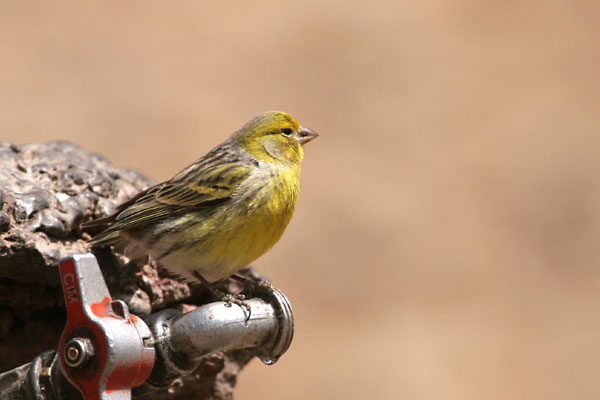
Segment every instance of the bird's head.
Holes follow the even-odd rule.
[[[258,115],[243,126],[240,130],[233,134],[232,139],[253,156],[260,160],[293,164],[297,164],[302,160],[303,154],[302,146],[317,137],[318,135],[315,131],[301,126],[295,118],[285,112],[275,111],[269,111]]]

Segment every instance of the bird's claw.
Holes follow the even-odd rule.
[[[270,281],[266,280],[261,280],[257,282],[256,285],[257,286],[264,289],[269,289],[269,290],[273,289],[273,286]]]
[[[251,316],[251,306],[243,301],[247,298],[244,294],[237,294],[225,293],[213,287],[198,271],[194,271],[193,274],[204,287],[208,289],[211,293],[224,302],[226,307],[231,307],[232,304],[235,304],[246,310],[247,312],[246,322],[248,322]]]
[[[233,303],[246,310],[247,312],[246,323],[250,319],[251,315],[251,308],[249,304],[244,301],[246,297],[242,294],[226,294],[222,297],[222,301],[224,301],[226,307],[231,307]]]

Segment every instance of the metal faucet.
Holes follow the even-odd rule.
[[[221,351],[246,348],[268,365],[275,363],[288,348],[292,340],[294,324],[290,303],[282,292],[272,287],[258,285],[252,289],[245,301],[250,310],[221,301],[203,305],[185,314],[170,308],[142,318],[130,314],[126,302],[112,299],[95,257],[88,253],[74,255],[60,261],[60,273],[67,312],[67,320],[57,351],[44,352],[30,363],[0,374],[0,392],[12,399],[74,399],[83,397],[87,400],[131,399],[131,388],[140,386],[137,393],[148,393],[168,386],[174,379],[192,372],[205,356]]]

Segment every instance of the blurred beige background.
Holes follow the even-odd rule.
[[[285,109],[322,136],[306,147],[298,212],[279,245],[254,264],[291,298],[296,318],[296,335],[290,351],[272,368],[255,361],[239,378],[237,399],[599,399],[600,393],[599,235],[600,231],[600,4],[595,1],[552,1],[488,2],[432,0],[428,1],[322,2],[105,2],[101,4],[3,2],[0,8],[0,139],[17,143],[64,139],[105,155],[118,166],[137,168],[158,181],[166,179],[216,145],[255,114],[268,109]]]

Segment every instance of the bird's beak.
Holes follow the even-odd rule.
[[[316,132],[308,128],[304,127],[301,126],[299,131],[298,134],[298,140],[301,145],[303,145],[314,139],[320,135]]]

